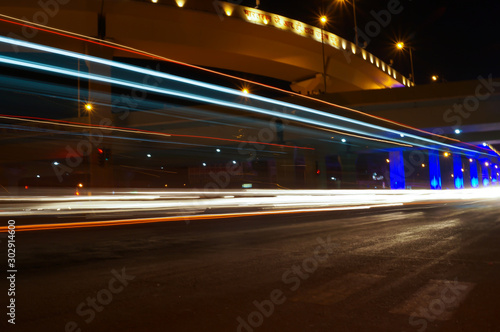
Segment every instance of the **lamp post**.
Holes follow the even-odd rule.
[[[410,56],[411,72],[411,76],[413,84],[415,84],[414,69],[413,65],[412,52],[413,48],[409,46],[407,46],[402,42],[398,42],[396,45],[397,48],[401,50],[404,50],[406,46],[407,47],[409,51]]]
[[[323,73],[324,93],[326,94],[327,89],[326,80],[326,65],[325,56],[324,37],[324,26],[327,22],[328,21],[326,16],[324,15],[323,14],[320,18],[321,28],[321,33],[322,51],[322,55]]]
[[[358,46],[358,31],[357,26],[356,11],[355,0],[352,0],[353,6],[354,21],[355,37],[355,45]]]

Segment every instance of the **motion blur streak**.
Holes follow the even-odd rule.
[[[251,112],[279,117],[294,121],[311,124],[322,127],[344,130],[350,132],[360,132],[368,136],[384,139],[385,137],[342,126],[330,124],[325,122],[306,118],[252,106],[246,105],[240,103],[227,101],[184,92],[136,83],[119,79],[110,78],[99,75],[88,74],[55,66],[51,66],[30,61],[14,59],[10,57],[0,56],[0,62],[18,66],[27,67],[33,69],[55,73],[67,76],[78,77],[96,81],[119,85],[148,91],[161,94],[178,97],[183,99],[194,100],[205,103],[243,110]],[[453,148],[453,146],[414,136],[418,139],[431,142],[438,145],[445,145]],[[469,150],[458,147],[455,148],[469,151],[473,153],[477,153],[477,151]],[[383,132],[391,131],[392,130],[380,127]],[[379,127],[368,124],[364,124],[365,127]],[[419,144],[413,144],[422,147],[426,147],[425,145]],[[393,139],[393,141],[402,142],[402,141]]]
[[[475,153],[476,151],[436,141],[408,133],[379,126],[302,106],[272,99],[251,94],[249,95],[238,90],[226,88],[211,84],[197,81],[142,68],[113,61],[42,45],[17,40],[0,36],[0,42],[6,43],[28,48],[98,63],[122,69],[133,72],[145,74],[192,85],[237,96],[242,96],[270,104],[291,108],[333,119],[339,120],[369,128],[404,136],[417,140],[449,148]],[[272,112],[275,116],[279,116],[289,119],[325,127],[344,130],[350,132],[357,132],[357,130],[340,126],[332,126],[320,121],[315,121],[300,117],[292,117],[286,114],[249,106],[228,102],[224,102],[220,100],[166,89],[160,89],[142,84],[137,84],[127,81],[107,78],[97,75],[91,75],[62,68],[53,66],[42,65],[28,61],[21,61],[6,57],[0,57],[2,62],[20,66],[25,66],[36,69],[58,73],[60,74],[86,78],[103,82],[118,84],[133,88],[137,88],[174,96],[184,98],[235,108],[243,109],[248,111],[267,114]],[[367,132],[361,132],[368,136],[383,139],[389,137],[383,137]],[[402,140],[392,139],[390,140],[401,143],[408,143]],[[422,147],[425,145],[413,143],[413,144]]]
[[[254,212],[233,213],[219,214],[197,215],[191,215],[179,217],[151,218],[139,219],[129,219],[108,221],[86,222],[65,223],[16,226],[16,231],[52,230],[56,229],[79,228],[95,227],[116,226],[136,224],[153,223],[174,221],[197,220],[222,219],[231,218],[246,217],[266,215],[302,213],[313,212],[321,212],[347,210],[368,209],[376,207],[384,207],[402,205],[401,203],[397,204],[383,204],[367,206],[340,207],[336,208],[325,208],[305,209],[285,210]],[[1,227],[0,232],[7,232],[9,228],[5,227]]]
[[[472,146],[471,144],[462,142],[456,139],[436,134],[401,123],[353,109],[315,98],[265,84],[205,68],[183,62],[174,60],[148,52],[120,44],[95,38],[90,36],[83,35],[68,31],[55,28],[13,17],[1,14],[0,17],[5,17],[1,21],[34,29],[70,38],[76,39],[119,50],[148,57],[153,59],[160,60],[177,64],[222,76],[258,86],[268,88],[272,90],[281,92],[301,98],[310,100],[358,114],[374,119],[389,123],[427,135]]]
[[[88,129],[89,127],[94,128],[105,128],[106,130],[129,133],[136,133],[168,137],[175,137],[198,138],[214,140],[227,141],[242,143],[265,145],[272,146],[310,150],[315,150],[315,148],[286,145],[282,144],[253,141],[249,141],[233,139],[204,136],[180,134],[173,134],[151,131],[140,129],[109,126],[93,124],[89,124],[74,122],[41,118],[17,116],[9,116],[0,114],[0,118],[7,119],[13,119],[27,122],[31,122],[43,124],[47,124],[78,128]]]
[[[117,220],[40,224],[15,226],[19,231],[111,226],[177,221],[218,219],[266,215],[332,211],[381,207],[400,206],[406,204],[426,204],[458,201],[493,200],[500,198],[500,187],[491,188],[441,191],[430,190],[408,191],[372,190],[254,190],[190,191],[143,192],[107,194],[92,196],[67,196],[5,197],[0,200],[0,216],[40,216],[49,215],[61,217],[75,214],[99,217],[113,218]],[[147,218],[142,217],[122,219],[121,215],[125,213],[129,216],[134,213],[142,215],[148,211],[171,216]],[[228,212],[222,213],[213,213],[216,208]],[[6,232],[8,227],[2,226],[0,232]]]

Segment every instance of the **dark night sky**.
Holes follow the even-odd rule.
[[[394,51],[393,41],[401,39],[414,48],[413,56],[416,81],[421,84],[430,82],[430,76],[436,74],[447,81],[474,80],[480,75],[487,76],[500,77],[500,0],[471,0],[467,1],[457,0],[400,0],[400,5],[404,8],[400,14],[392,15],[390,22],[386,27],[382,27],[380,34],[372,38],[368,44],[367,50],[386,61],[394,60],[394,68],[407,76],[410,72],[410,63],[408,54]],[[327,1],[315,0],[309,1],[299,0],[261,0],[260,9],[303,21],[310,24],[318,25],[317,17],[323,4],[327,9],[329,5],[340,0]],[[354,40],[354,29],[352,5],[331,5],[329,13],[329,31],[349,40]],[[358,28],[364,31],[366,24],[374,19],[371,12],[387,9],[388,3],[395,0],[356,0]],[[255,0],[243,1],[243,5],[254,6]]]

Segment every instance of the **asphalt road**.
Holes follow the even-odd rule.
[[[16,233],[16,325],[7,324],[8,316],[3,313],[0,325],[4,331],[332,331],[500,331],[500,202],[495,200],[443,204],[420,205],[352,211],[173,222],[111,227],[24,232]],[[8,283],[2,283],[2,310],[6,311]],[[6,253],[6,238],[2,236],[2,251]]]

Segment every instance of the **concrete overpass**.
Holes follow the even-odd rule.
[[[111,133],[87,156],[75,150],[85,137],[83,133],[68,128],[57,142],[48,135],[32,134],[4,138],[6,155],[2,183],[36,185],[40,170],[44,170],[43,179],[50,173],[54,180],[54,162],[79,164],[58,175],[69,177],[64,182],[76,184],[81,181],[92,186],[160,186],[164,185],[187,186],[240,186],[245,180],[265,186],[338,188],[383,186],[397,188],[432,186],[433,177],[450,170],[439,154],[449,151],[460,157],[457,164],[467,157],[484,164],[485,158],[494,166],[499,166],[496,156],[491,150],[466,146],[455,141],[441,141],[410,128],[363,116],[342,108],[295,96],[291,100],[283,95],[273,97],[275,101],[292,101],[295,106],[283,107],[281,113],[273,115],[276,105],[256,103],[260,107],[266,106],[267,114],[250,115],[242,110],[255,101],[253,96],[238,95],[236,102],[242,109],[174,100],[151,94],[141,98],[143,88],[151,89],[152,82],[127,92],[131,95],[122,100],[124,90],[89,79],[90,83],[72,81],[63,86],[54,81],[33,80],[26,84],[19,80],[16,93],[32,93],[31,99],[46,95],[71,101],[63,107],[68,113],[65,120],[95,125],[106,119],[116,126],[141,130],[126,138]],[[133,57],[147,58],[145,54],[132,53],[128,50],[100,46],[78,39],[58,36],[39,30],[33,34],[29,40],[100,56],[106,59]],[[394,100],[410,98],[418,88],[366,90],[365,104],[355,104],[363,100],[361,92],[343,92],[324,96],[337,103],[372,109],[380,108],[387,109]],[[268,34],[276,33],[279,38],[290,38],[298,44],[319,45],[314,39],[266,26],[257,26],[231,16],[220,23],[241,25],[241,31],[257,28]],[[385,124],[384,130],[349,124],[350,128],[341,125],[343,121],[328,119],[328,125],[318,124],[317,110],[324,113],[319,118],[341,115],[347,118],[361,117],[368,123]],[[77,72],[116,78],[124,74],[87,60],[78,63]],[[492,170],[477,165],[463,168],[469,178],[464,182],[474,186],[480,177],[497,180]],[[92,24],[84,25],[81,32],[102,33],[95,25],[95,2],[89,1],[87,8],[77,7],[72,14],[87,15]],[[419,150],[422,168],[433,166],[432,171],[414,170],[411,175],[402,171],[408,163],[408,154]],[[338,82],[343,90],[360,89],[356,82],[358,78],[369,87],[379,76],[361,77],[345,75],[346,82]],[[136,10],[150,10],[152,4],[131,2],[114,8],[122,19]],[[38,58],[37,53],[14,52],[12,46],[2,45],[3,54],[59,64],[57,59]],[[106,18],[106,35],[115,29],[125,40],[136,33],[122,21],[122,25],[114,25]],[[91,117],[73,118],[86,97],[98,106]],[[100,147],[114,150],[110,167],[96,167],[100,156],[95,153]],[[354,74],[360,68],[376,70],[377,62],[371,63],[370,55],[350,49],[353,53],[360,54],[361,67],[348,69]],[[305,62],[293,68],[282,67],[268,76],[284,79],[280,75],[297,73],[307,67]],[[209,45],[193,43],[215,56],[201,56],[198,60],[209,59],[219,60],[215,54],[225,47],[210,49]],[[293,117],[302,114],[302,106],[317,113],[305,123]],[[3,88],[10,91],[18,71],[7,72]],[[271,63],[263,64],[259,74],[267,74],[265,66],[278,67],[288,62],[271,58]],[[164,14],[179,15],[186,8],[159,7]],[[60,4],[55,20],[61,16],[61,27],[70,23]],[[409,103],[429,103],[423,93]],[[270,125],[271,136],[262,139],[262,127]],[[19,121],[7,119],[7,127],[21,128]],[[188,15],[211,15],[220,21],[218,16],[200,11],[188,11]],[[232,163],[244,166],[236,173],[229,175]],[[145,42],[151,47],[150,40],[143,41],[137,34],[135,39],[130,39],[131,44]],[[437,187],[451,188],[454,184],[439,180]],[[161,45],[173,42],[167,38],[165,43],[157,42],[159,50],[171,51]],[[8,31],[14,37],[27,31],[25,26],[16,32]],[[151,140],[146,132],[153,132],[163,138]],[[398,73],[390,72],[379,77],[393,79]],[[157,74],[145,74],[132,80],[151,78]],[[466,95],[455,94],[453,98],[468,100]],[[192,47],[188,56],[200,56]],[[241,82],[232,78],[232,90]],[[417,127],[427,128],[433,125],[417,123]],[[54,123],[44,123],[41,127],[55,127]],[[170,140],[166,148],[164,137],[176,137]],[[426,143],[418,142],[421,138],[435,140]],[[339,57],[346,54],[332,47]],[[218,140],[214,145],[205,141],[214,138]],[[481,90],[479,97],[483,101],[486,91]],[[258,55],[266,62],[266,51]],[[76,62],[67,67],[75,72]],[[240,68],[247,62],[242,56]],[[14,25],[4,21],[2,27]],[[421,88],[431,93],[434,88]],[[21,160],[18,151],[25,152]],[[130,111],[123,117],[123,109]],[[244,13],[250,9],[238,8]],[[4,98],[13,96],[9,91]]]
[[[257,9],[234,5],[229,2],[217,2],[196,0],[180,1],[166,3],[152,3],[148,1],[98,0],[73,1],[61,0],[35,2],[28,0],[0,4],[0,12],[5,20],[15,17],[88,36],[97,37],[176,60],[201,66],[264,76],[290,82],[293,90],[305,94],[318,94],[325,90],[323,76],[323,46],[325,54],[327,92],[351,91],[365,89],[381,89],[410,86],[411,82],[378,57],[342,38],[313,26],[272,13],[267,13]],[[2,34],[82,52],[88,51],[84,43],[76,40],[55,44],[53,38],[28,28],[11,24],[4,21],[0,26]],[[115,50],[114,52],[100,55],[107,57],[139,56]]]

